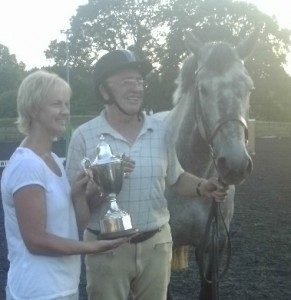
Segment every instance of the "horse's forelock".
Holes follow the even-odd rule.
[[[210,44],[212,48],[212,49],[206,61],[205,66],[206,67],[210,70],[216,74],[220,74],[224,72],[236,61],[238,57],[234,49],[228,43],[222,42],[215,42]]]
[[[216,74],[220,74],[226,71],[233,63],[238,57],[233,47],[231,47],[228,43],[222,42],[214,42],[204,46],[211,49],[211,51],[201,51],[204,53],[210,53],[206,59],[204,67]],[[195,55],[191,55],[184,60],[182,68],[180,73],[176,81],[177,87],[176,91],[179,95],[186,93],[193,84],[195,79],[195,72],[197,68],[197,61]],[[180,100],[174,95],[174,105]]]

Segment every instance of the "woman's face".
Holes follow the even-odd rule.
[[[57,89],[50,92],[45,100],[41,105],[33,121],[37,127],[41,129],[45,133],[53,137],[59,136],[64,133],[67,120],[70,112],[69,109],[69,99],[67,99],[67,94],[64,89]]]

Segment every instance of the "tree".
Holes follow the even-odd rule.
[[[167,39],[167,47],[161,48],[161,73],[168,79],[163,81],[165,86],[168,86],[168,81],[175,80],[177,67],[181,62],[185,56],[186,50],[183,46],[183,31],[190,30],[203,42],[223,40],[236,45],[260,24],[265,24],[264,29],[261,33],[258,46],[252,57],[246,64],[249,71],[257,87],[252,99],[253,106],[252,109],[254,116],[265,115],[264,109],[268,106],[259,104],[265,99],[264,95],[266,88],[259,88],[268,83],[263,81],[268,78],[275,82],[279,72],[285,74],[280,76],[283,85],[290,86],[290,78],[284,70],[284,66],[290,43],[289,39],[290,31],[279,28],[278,23],[273,19],[259,11],[255,6],[242,2],[234,2],[227,0],[216,1],[212,0],[198,1],[176,0],[164,11],[166,18],[173,20],[169,25],[169,33]],[[172,92],[170,88],[163,88],[166,90]]]
[[[140,56],[147,57],[151,55],[153,48],[153,41],[152,28],[156,28],[155,21],[155,16],[158,12],[160,1],[156,0],[145,0],[141,1],[131,0],[90,0],[87,5],[80,6],[77,11],[77,15],[72,17],[71,26],[69,33],[70,49],[70,64],[74,66],[81,66],[89,69],[102,53],[118,48],[125,48],[133,44],[136,50]],[[57,43],[56,41],[52,41],[48,49],[45,53],[47,58],[54,59],[57,64],[64,63],[65,59],[65,46],[64,42]]]
[[[219,40],[224,40],[234,45],[251,32],[260,24],[266,24],[261,34],[257,50],[254,55],[247,63],[247,67],[257,87],[252,97],[252,112],[254,117],[272,118],[276,115],[285,116],[281,108],[288,103],[285,96],[291,94],[286,86],[291,86],[289,77],[283,69],[290,44],[290,31],[280,28],[276,20],[262,13],[252,4],[228,0],[171,0],[165,1],[159,0],[89,0],[88,4],[79,7],[76,15],[72,17],[69,38],[70,64],[71,68],[82,68],[84,79],[89,77],[93,64],[105,52],[113,49],[131,47],[139,57],[150,60],[156,68],[149,79],[150,88],[145,105],[151,105],[154,111],[169,109],[171,105],[171,99],[175,86],[174,81],[184,58],[188,53],[183,41],[184,31],[189,29],[203,42]],[[47,58],[53,58],[57,65],[65,65],[65,43],[53,41],[46,52]],[[272,81],[275,94],[270,92],[268,100],[265,88]],[[270,106],[264,101],[269,101],[276,112],[269,115],[266,110]],[[282,98],[281,90],[288,93]],[[87,79],[82,86],[86,86]],[[280,82],[276,79],[280,78]]]
[[[0,45],[0,79],[1,77],[0,84],[0,95],[4,92],[18,88],[19,84],[21,81],[23,77],[25,72],[24,73],[25,65],[22,63],[17,64],[16,56],[13,54],[9,54],[9,49],[5,46],[1,44]]]
[[[96,103],[95,97],[93,91],[93,87],[91,83],[91,74],[85,70],[81,67],[77,67],[75,68],[70,68],[70,81],[69,83],[71,87],[72,91],[72,97],[70,103],[70,110],[72,115],[94,115],[101,111],[102,107]],[[59,75],[62,79],[67,80],[67,73],[66,66],[62,65],[55,65],[44,68],[48,71],[55,73]]]
[[[0,117],[16,117],[16,100],[17,90],[21,82],[25,75],[25,66],[22,62],[18,63],[14,54],[10,54],[9,50],[5,45],[0,44]]]

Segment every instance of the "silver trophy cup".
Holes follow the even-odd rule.
[[[106,196],[108,207],[108,209],[104,217],[100,222],[101,233],[99,239],[111,239],[131,235],[139,230],[132,228],[131,218],[129,214],[119,208],[117,204],[116,197],[120,192],[123,184],[124,175],[123,160],[113,155],[110,146],[106,143],[103,134],[100,137],[100,142],[97,146],[97,155],[94,161],[92,162],[87,158],[82,159],[82,163],[83,169],[92,177],[95,183],[101,187]]]

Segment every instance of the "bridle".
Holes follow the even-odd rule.
[[[230,122],[238,122],[244,129],[245,139],[245,143],[248,144],[248,126],[246,121],[244,117],[240,115],[233,114],[226,115],[216,121],[213,129],[211,129],[206,121],[202,108],[200,101],[199,93],[199,89],[197,79],[199,72],[204,68],[204,64],[195,71],[194,78],[194,83],[193,87],[195,100],[194,105],[195,116],[198,123],[198,127],[201,135],[207,143],[211,149],[211,153],[213,153],[213,158],[215,161],[215,156],[213,152],[213,140],[221,128],[226,124]]]
[[[219,300],[219,282],[224,277],[228,270],[231,257],[231,238],[223,217],[220,204],[213,199],[203,236],[197,248],[197,252],[200,257],[197,261],[199,267],[200,277],[208,283],[212,284],[212,300]],[[207,122],[201,106],[197,79],[199,72],[204,68],[204,64],[195,70],[194,79],[194,95],[195,99],[194,102],[195,116],[198,123],[198,129],[202,137],[207,143],[209,147],[213,162],[219,177],[219,171],[216,164],[216,157],[213,145],[213,141],[218,132],[222,129],[223,126],[230,122],[238,122],[244,129],[246,144],[248,140],[248,130],[247,123],[244,117],[240,115],[227,115],[217,120],[212,130]],[[218,227],[219,217],[221,218],[227,239],[227,251],[226,262],[223,271],[219,275],[219,232]],[[209,245],[208,240],[210,240],[211,274],[211,279],[207,278],[205,267],[204,258]]]

